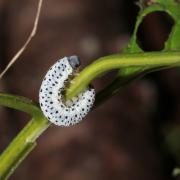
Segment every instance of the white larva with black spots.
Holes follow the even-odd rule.
[[[56,125],[61,126],[68,126],[76,124],[80,122],[87,114],[90,110],[94,102],[95,98],[95,90],[91,88],[88,88],[82,92],[76,97],[72,98],[72,100],[64,101],[62,93],[64,91],[66,87],[66,83],[70,77],[71,76],[73,76],[75,69],[79,66],[80,62],[77,56],[71,56],[69,57],[65,57],[57,61],[48,71],[44,78],[40,89],[39,96],[39,100],[41,109],[46,117],[53,123]]]

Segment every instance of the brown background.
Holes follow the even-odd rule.
[[[10,179],[13,180],[30,180],[34,179],[41,180],[107,180],[111,179],[132,180],[162,180],[171,179],[169,175],[172,169],[173,163],[172,157],[167,157],[164,149],[161,148],[162,140],[162,133],[170,122],[178,123],[180,110],[179,81],[180,72],[176,69],[155,73],[131,84],[118,95],[112,98],[89,114],[83,122],[76,126],[68,128],[59,128],[54,126],[50,128],[39,138],[37,147],[21,165]],[[114,53],[121,52],[122,48],[128,41],[132,32],[138,8],[133,1],[113,0],[53,0],[49,1],[45,0],[43,5],[38,32],[31,44],[23,55],[19,60],[8,72],[0,82],[0,87],[1,91],[25,96],[38,102],[38,91],[43,77],[48,67],[61,57],[77,54],[81,59],[83,68],[99,57]],[[36,10],[37,0],[16,0],[12,1],[0,0],[0,70],[4,69],[9,60],[22,45],[31,31]],[[147,18],[141,27],[138,36],[142,46],[147,50],[160,50],[163,46],[164,41],[167,37],[171,24],[169,20],[156,14]],[[0,107],[0,150],[2,151],[19,131],[29,121],[29,116],[23,113]],[[114,74],[112,73],[93,82],[97,91],[103,87],[112,79]]]

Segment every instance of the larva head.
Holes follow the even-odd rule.
[[[67,57],[69,62],[69,63],[73,69],[75,69],[80,66],[80,60],[78,56],[72,55],[74,56]]]

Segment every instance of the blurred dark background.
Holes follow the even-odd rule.
[[[20,166],[10,179],[13,180],[29,180],[33,179],[46,180],[108,180],[112,179],[131,180],[166,180],[172,179],[170,175],[174,164],[174,160],[162,147],[163,139],[163,135],[167,128],[173,124],[178,124],[180,115],[180,87],[179,82],[180,74],[178,69],[172,69],[159,72],[149,75],[144,78],[133,83],[127,87],[118,94],[89,114],[83,122],[73,127],[67,128],[59,128],[54,126],[48,129],[38,140],[38,144],[36,148]],[[50,1],[44,0],[40,21],[37,34],[28,48],[23,55],[8,72],[0,82],[0,90],[6,92],[28,97],[38,102],[38,93],[41,81],[48,68],[59,58],[75,54],[81,57],[82,64],[82,68],[89,64],[94,60],[98,58],[109,54],[122,52],[122,49],[128,42],[132,33],[138,11],[138,7],[134,1],[116,0],[54,0]],[[16,0],[12,1],[0,0],[0,70],[4,69],[7,64],[12,57],[22,45],[31,31],[37,7],[37,0]],[[155,51],[163,49],[165,40],[166,40],[171,29],[173,22],[167,14],[163,13],[153,13],[145,18],[138,32],[138,43],[146,51]],[[2,151],[9,143],[12,139],[24,126],[28,122],[29,118],[26,114],[6,108],[0,107],[0,150]],[[114,74],[109,74],[104,77],[93,82],[97,91],[104,87],[112,79]]]

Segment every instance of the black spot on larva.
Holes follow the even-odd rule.
[[[56,115],[58,112],[59,111],[56,111]]]
[[[39,91],[42,92],[42,89]]]
[[[84,108],[82,108],[82,111],[84,111]]]
[[[50,94],[52,94],[51,90],[49,93]]]
[[[75,117],[77,117],[77,114],[75,114]]]
[[[53,86],[55,86],[54,82],[52,85]]]
[[[69,118],[67,117],[69,116],[65,116],[65,119]]]
[[[53,104],[52,100],[50,103],[51,104]]]
[[[44,104],[40,103],[41,106],[44,106],[42,105]]]
[[[59,118],[63,117],[61,116],[60,114]]]
[[[68,109],[66,109],[66,112],[68,112]]]
[[[56,84],[59,84],[57,83],[59,82],[55,81]]]

